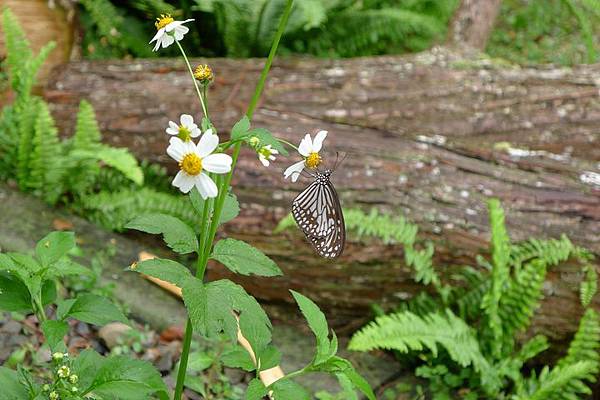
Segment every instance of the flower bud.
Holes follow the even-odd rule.
[[[202,65],[198,65],[194,71],[194,78],[204,85],[208,85],[209,84],[213,81],[214,77],[212,70],[207,64],[200,64]]]

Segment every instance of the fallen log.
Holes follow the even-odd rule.
[[[440,48],[429,52],[413,56],[365,58],[349,60],[279,59],[274,66],[253,124],[265,127],[288,141],[298,142],[303,134],[326,128],[330,133],[326,142],[326,161],[332,162],[337,150],[349,156],[333,177],[345,206],[373,207],[406,217],[421,226],[420,238],[434,241],[436,248],[436,263],[442,271],[449,265],[472,263],[475,255],[487,249],[489,233],[485,200],[491,196],[500,198],[507,211],[507,226],[514,240],[565,235],[600,255],[600,133],[599,64],[568,69],[551,67],[521,68],[497,64],[485,59],[465,59]],[[306,183],[293,184],[282,179],[281,172],[293,160],[278,160],[271,169],[262,167],[253,153],[242,151],[234,186],[243,206],[242,216],[226,226],[226,233],[251,242],[278,261],[286,275],[279,280],[237,279],[264,302],[291,302],[287,288],[302,290],[327,310],[336,327],[356,328],[369,318],[368,306],[375,301],[388,307],[422,289],[411,280],[399,247],[352,242],[339,260],[332,262],[317,258],[299,232],[286,233],[286,238],[271,233],[278,219],[289,213],[291,200]],[[44,94],[63,134],[72,134],[78,101],[85,98],[94,104],[106,142],[131,148],[139,157],[175,168],[165,153],[167,122],[185,112],[199,116],[199,108],[184,63],[174,60],[73,62],[55,70]],[[262,60],[209,59],[194,62],[208,62],[215,70],[216,80],[210,89],[210,113],[222,135],[241,116],[262,66]],[[544,304],[536,315],[535,327],[560,340],[573,331],[581,311],[576,291],[581,274],[571,266],[563,266],[550,274]],[[211,278],[227,275],[225,270],[211,268]],[[594,304],[600,310],[600,298]]]

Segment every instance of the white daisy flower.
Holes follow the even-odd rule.
[[[210,172],[220,174],[228,173],[231,169],[232,159],[229,155],[222,153],[211,154],[217,147],[219,143],[219,137],[209,129],[202,135],[197,145],[190,140],[185,142],[178,137],[171,137],[170,144],[167,150],[167,154],[179,163],[180,169],[173,181],[172,184],[180,189],[183,193],[187,193],[195,186],[199,192],[203,199],[217,196],[218,190],[215,183],[206,172]]]
[[[273,149],[271,145],[267,145],[262,147],[262,148],[258,150],[258,157],[261,163],[266,167],[270,166],[270,161],[274,161],[276,159],[275,155],[280,153],[277,151],[279,150]]]
[[[322,147],[323,142],[327,135],[327,131],[321,129],[315,136],[314,142],[308,133],[302,140],[297,150],[304,159],[288,167],[284,172],[284,178],[286,179],[291,176],[292,182],[296,181],[305,167],[311,169],[316,169],[322,162],[322,157],[318,154]]]
[[[179,137],[179,138],[185,142],[190,140],[190,138],[195,138],[200,136],[201,132],[197,125],[195,124],[192,116],[187,114],[182,114],[180,117],[180,125],[177,125],[174,121],[169,121],[169,126],[166,130],[167,134]]]
[[[189,28],[182,25],[188,22],[194,21],[194,19],[189,19],[182,21],[177,21],[172,18],[170,14],[164,15],[161,14],[161,17],[156,20],[155,25],[158,31],[151,41],[149,43],[156,41],[153,51],[158,51],[162,45],[162,48],[166,48],[175,42],[175,40],[179,41],[183,39],[184,35],[189,32]]]

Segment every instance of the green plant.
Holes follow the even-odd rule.
[[[128,222],[126,227],[153,234],[161,234],[166,244],[175,252],[181,254],[197,253],[197,261],[195,274],[182,264],[168,259],[145,260],[132,266],[131,270],[161,279],[181,288],[188,316],[174,395],[174,399],[180,399],[187,379],[193,332],[208,339],[223,337],[235,344],[241,336],[249,343],[249,350],[238,346],[227,358],[227,365],[255,373],[256,377],[250,383],[246,392],[246,400],[259,400],[271,392],[276,399],[309,399],[309,393],[292,379],[297,376],[319,372],[334,374],[352,387],[352,391],[360,391],[373,400],[374,394],[366,381],[355,370],[351,363],[337,355],[338,342],[334,332],[330,330],[324,315],[315,303],[298,292],[290,291],[316,338],[316,352],[310,363],[299,370],[291,372],[275,382],[264,383],[260,378],[260,373],[279,364],[281,353],[271,344],[272,328],[270,320],[255,298],[249,295],[243,287],[227,279],[206,282],[204,278],[209,259],[217,261],[234,273],[267,277],[277,276],[283,274],[276,263],[259,250],[240,240],[226,238],[213,243],[219,226],[236,217],[240,208],[230,185],[242,144],[258,152],[273,147],[283,155],[287,153],[281,142],[265,129],[251,127],[251,121],[283,32],[292,9],[293,1],[287,0],[270,52],[245,115],[231,129],[230,140],[220,144],[215,127],[209,119],[207,89],[210,80],[197,81],[186,54],[180,42],[184,33],[179,37],[160,28],[175,22],[169,17],[163,17],[157,25],[159,42],[165,48],[174,43],[181,52],[196,90],[203,115],[201,128],[204,132],[196,145],[191,139],[201,133],[190,115],[182,115],[181,124],[170,128],[173,135],[167,153],[179,163],[180,170],[172,184],[187,194],[195,216],[189,224],[176,217],[156,212],[139,216]],[[224,152],[233,148],[231,156]],[[167,35],[176,37],[172,41]]]
[[[570,65],[582,63],[592,63],[598,61],[598,32],[596,28],[600,20],[600,7],[596,0],[534,0],[530,1],[516,0],[505,0],[502,4],[501,12],[497,22],[497,27],[492,34],[487,47],[487,51],[491,56],[505,58],[511,61],[522,64],[535,63],[555,63],[561,65]]]
[[[468,393],[468,398],[557,399],[574,399],[591,393],[589,384],[595,381],[600,365],[600,317],[596,311],[588,306],[596,290],[596,276],[590,252],[573,245],[565,236],[558,240],[530,240],[512,245],[504,224],[504,213],[497,200],[489,200],[491,231],[491,262],[480,258],[479,262],[489,273],[467,268],[456,277],[468,284],[453,286],[441,283],[440,277],[429,279],[439,297],[421,294],[391,314],[381,315],[353,336],[348,348],[360,351],[386,349],[401,353],[418,354],[422,364],[415,369],[415,374],[428,380],[430,390],[436,399],[450,399],[455,392]],[[529,326],[534,312],[543,296],[543,286],[548,269],[570,258],[576,258],[585,265],[581,291],[582,304],[586,309],[566,356],[559,360],[554,367],[546,366],[538,371],[533,369],[528,377],[524,370],[524,365],[549,347],[547,337],[538,334],[521,344],[517,339]],[[419,283],[421,273],[415,268],[414,279]],[[427,268],[427,276],[438,276],[434,270]]]
[[[168,399],[166,387],[157,371],[149,363],[122,357],[105,358],[92,350],[85,350],[76,357],[67,354],[64,339],[69,330],[68,319],[74,319],[99,326],[115,321],[129,323],[120,310],[105,297],[83,292],[72,298],[58,298],[57,280],[70,276],[85,276],[93,273],[88,268],[72,260],[69,255],[75,248],[75,235],[70,232],[51,232],[36,244],[34,255],[19,253],[0,253],[0,310],[23,313],[35,313],[47,346],[53,353],[52,362],[46,366],[48,379],[40,382],[18,362],[16,372],[6,366],[0,367],[0,381],[3,385],[2,394],[6,399],[65,399],[80,400],[86,398],[111,399],[124,397],[130,399],[147,399],[151,394],[161,399]],[[55,312],[49,313],[49,308]]]

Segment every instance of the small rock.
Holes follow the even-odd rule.
[[[179,356],[181,352],[181,343],[177,341],[173,341],[165,345],[158,346],[158,350],[160,353],[160,357],[155,365],[158,370],[164,372],[172,370],[175,361]]]
[[[180,326],[170,326],[163,330],[160,335],[160,339],[165,342],[170,342],[175,340],[179,340],[179,341],[183,340],[184,334],[183,328]]]
[[[83,322],[78,322],[75,328],[75,332],[79,335],[84,337],[88,337],[89,336],[91,331],[89,325]]]
[[[21,332],[22,326],[19,322],[12,320],[10,320],[4,324],[1,329],[3,333],[4,332],[11,334],[17,334]]]
[[[78,353],[80,349],[85,349],[89,347],[89,343],[88,340],[82,337],[78,336],[74,336],[69,339],[68,344],[69,353]]]
[[[119,343],[132,328],[125,324],[118,322],[114,322],[106,325],[99,330],[98,335],[104,342],[109,349],[111,349],[119,344]]]

